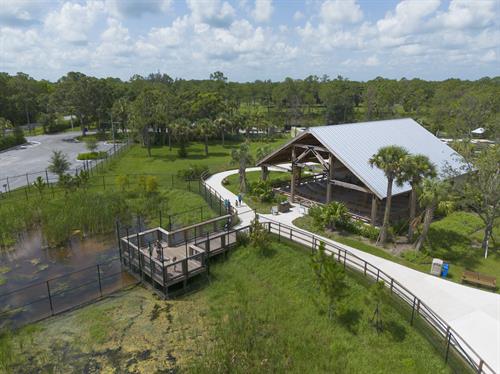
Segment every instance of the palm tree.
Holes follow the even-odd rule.
[[[427,156],[420,154],[410,155],[406,158],[406,162],[403,166],[403,172],[402,179],[398,182],[409,181],[412,188],[411,192],[410,203],[408,238],[409,242],[413,242],[414,228],[414,223],[416,215],[417,193],[417,189],[424,178],[435,178],[437,175],[435,165],[431,162]]]
[[[247,165],[248,165],[253,163],[253,159],[250,153],[249,146],[249,142],[245,142],[240,145],[239,150],[233,149],[231,156],[232,158],[231,163],[239,165],[239,176],[240,192],[246,192],[247,188],[247,184],[246,171]]]
[[[270,147],[267,145],[263,146],[261,146],[257,149],[256,154],[257,161],[262,159],[270,153],[271,151]],[[268,174],[268,170],[267,166],[262,166],[261,169],[261,179],[265,181],[266,179],[267,181]]]
[[[213,136],[215,130],[213,121],[207,118],[206,118],[199,120],[196,124],[196,130],[199,135],[204,139],[205,155],[205,156],[209,156],[208,145],[208,139]]]
[[[395,181],[399,184],[401,184],[403,166],[409,153],[405,148],[395,145],[390,146],[386,146],[379,149],[377,153],[370,158],[369,163],[372,167],[377,167],[383,171],[388,181],[386,203],[382,228],[380,234],[380,243],[385,244],[387,240],[387,234],[389,225],[392,196],[392,192],[393,182]]]
[[[214,122],[215,127],[220,131],[221,137],[222,145],[224,148],[225,142],[225,132],[230,129],[233,126],[232,122],[229,118],[229,117],[226,113],[222,113]]]
[[[187,156],[186,147],[188,142],[191,129],[190,128],[190,121],[183,118],[179,118],[173,123],[171,127],[172,131],[172,136],[174,137],[180,148],[178,153],[183,157]]]
[[[445,207],[451,202],[443,200],[448,196],[450,190],[450,186],[448,182],[440,180],[436,178],[427,178],[422,181],[419,199],[420,204],[425,208],[423,227],[421,234],[415,244],[415,248],[418,252],[423,245],[427,237],[431,222],[436,208],[441,205]]]

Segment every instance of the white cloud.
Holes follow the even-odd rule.
[[[235,10],[228,2],[223,2],[222,4],[220,0],[207,1],[191,0],[186,0],[188,7],[191,11],[191,16],[195,22],[206,24],[215,27],[228,27],[235,18]]]
[[[495,51],[493,50],[488,50],[485,54],[480,57],[480,61],[488,63],[497,61],[498,59],[498,57]]]
[[[293,16],[293,19],[296,21],[298,21],[304,18],[304,14],[300,11],[296,11]]]
[[[499,9],[499,4],[497,0],[478,0],[474,1],[464,0],[452,0],[450,3],[447,11],[439,14],[436,18],[436,24],[453,29],[474,28],[480,28],[491,24],[496,18],[498,22],[498,14],[494,11]]]
[[[368,57],[365,62],[365,65],[368,66],[377,66],[381,63],[380,62],[377,56],[375,55]]]
[[[396,7],[395,12],[388,12],[385,17],[377,22],[377,27],[381,35],[388,37],[395,37],[407,35],[423,29],[425,28],[424,18],[434,13],[438,8],[440,4],[439,0],[414,1],[412,0],[402,0]]]
[[[325,23],[337,24],[348,23],[356,23],[362,20],[363,16],[363,13],[359,5],[355,0],[327,0],[322,3],[320,16]]]
[[[145,0],[147,1],[139,0],[106,0],[106,5],[112,15],[119,18],[136,17],[140,17],[146,14],[167,13],[170,9],[172,4],[172,0]]]
[[[49,13],[45,20],[45,28],[56,37],[68,42],[76,44],[85,44],[88,40],[88,34],[100,16],[104,15],[104,3],[92,0],[82,5],[75,3],[65,2],[60,9]]]
[[[40,22],[39,18],[44,8],[43,4],[41,3],[28,0],[2,0],[0,8],[0,24],[4,26],[17,27],[22,27],[31,26]]]
[[[252,12],[252,15],[254,19],[258,22],[266,22],[270,20],[274,9],[272,4],[272,0],[255,0],[255,8]]]

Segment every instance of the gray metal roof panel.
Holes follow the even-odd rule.
[[[460,165],[460,158],[456,152],[412,119],[411,118],[399,119],[326,126],[312,127],[307,131],[312,134],[380,198],[386,198],[387,180],[382,170],[375,167],[371,167],[368,161],[382,146],[397,145],[404,147],[412,154],[424,154],[436,165],[438,171],[441,175],[448,164],[457,169]],[[411,190],[410,184],[406,183],[401,188],[394,183],[393,190],[393,196]]]

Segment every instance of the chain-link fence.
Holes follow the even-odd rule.
[[[19,327],[58,314],[99,299],[123,288],[137,283],[137,280],[122,270],[119,257],[104,262],[53,278],[46,281],[30,285],[17,290],[11,291],[0,295],[0,327]]]
[[[22,187],[27,187],[28,191],[34,190],[33,184],[40,178],[46,185],[54,185],[58,180],[58,176],[47,169],[38,171],[0,178],[0,194],[15,194]],[[112,147],[106,151],[99,152],[102,156],[102,158],[82,161],[81,166],[68,170],[68,174],[72,175],[76,175],[82,171],[87,171],[92,175],[96,174],[100,169],[104,169],[110,161],[111,161],[118,155],[124,152],[129,147],[129,143],[114,143]]]

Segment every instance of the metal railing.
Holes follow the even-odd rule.
[[[111,260],[87,267],[14,290],[0,295],[0,328],[8,325],[12,327],[20,327],[26,324],[36,322],[100,299],[130,285],[137,284],[137,281],[122,271],[120,258],[113,258]]]
[[[267,228],[270,233],[278,235],[279,240],[283,238],[309,247],[313,252],[318,249],[321,242],[325,244],[325,250],[331,254],[338,262],[370,278],[375,281],[383,281],[385,285],[390,291],[391,295],[395,296],[411,308],[410,325],[419,317],[440,337],[445,345],[444,355],[447,363],[451,350],[457,354],[469,367],[477,373],[497,374],[472,347],[441,317],[419,298],[395,279],[376,266],[370,263],[342,247],[334,244],[323,238],[302,230],[288,226],[264,217],[260,217],[261,221]]]

